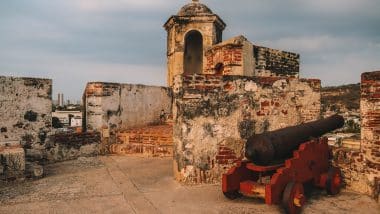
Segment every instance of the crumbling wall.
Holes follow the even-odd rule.
[[[110,146],[110,153],[115,154],[137,154],[146,156],[161,157],[173,157],[173,128],[172,124],[162,124],[164,125],[149,126],[138,128],[117,131],[117,143]]]
[[[255,76],[261,76],[266,77],[270,76],[287,77],[294,77],[299,78],[299,72],[300,56],[299,54],[283,51],[273,49],[254,45],[254,54],[256,65],[255,72]]]
[[[187,75],[183,76],[176,76],[173,89],[174,97],[173,111],[174,127],[173,135],[175,175],[177,180],[187,183],[208,183],[219,182],[221,174],[237,160],[242,158],[245,141],[248,137],[254,134],[298,124],[307,121],[318,119],[320,115],[320,81],[312,79],[303,79],[272,77],[214,76],[210,75]]]
[[[85,132],[81,133],[61,133],[50,136],[49,144],[46,149],[46,152],[42,154],[35,153],[37,160],[40,155],[50,162],[63,161],[75,159],[79,157],[83,157],[94,156],[100,154],[100,149],[101,137],[99,132]]]
[[[48,79],[27,78],[7,77],[0,77],[0,116],[1,120],[0,127],[0,141],[21,141],[25,148],[35,148],[42,149],[48,135],[51,131],[51,123],[52,101],[51,92],[52,94],[52,80]]]
[[[361,99],[360,103],[361,123],[361,141],[359,149],[335,148],[333,149],[334,155],[334,162],[342,169],[345,183],[347,184],[347,188],[359,192],[370,195],[379,202],[380,186],[380,71],[363,73],[361,77]]]
[[[12,142],[0,142],[0,182],[3,180],[22,178],[24,177],[25,165],[25,154],[24,149],[23,149],[18,141],[14,141]]]
[[[116,130],[125,129],[143,126],[150,124],[154,124],[159,123],[162,110],[164,110],[165,114],[170,114],[172,107],[172,96],[171,89],[163,87],[125,84],[95,82],[97,83],[88,83],[84,93],[85,117],[85,129],[92,131],[98,131],[107,130],[103,137],[110,137],[112,143],[116,143]]]
[[[242,36],[238,36],[213,46],[205,51],[206,65],[204,70],[204,74],[234,75],[249,76],[253,76],[254,72],[254,68],[253,45],[246,38]]]
[[[373,72],[363,73],[361,77],[361,100],[360,107],[362,121],[361,122],[361,136],[362,150],[365,162],[366,170],[367,170],[366,174],[371,187],[373,186],[370,193],[379,199],[380,185],[380,71]]]

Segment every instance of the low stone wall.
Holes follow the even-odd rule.
[[[220,182],[221,174],[231,167],[235,161],[242,158],[245,141],[251,135],[298,124],[307,121],[319,119],[320,115],[320,80],[306,79],[271,77],[216,76],[212,75],[186,75],[176,77],[174,83],[174,101],[173,108],[174,130],[173,129],[175,175],[177,180],[186,183],[211,183]]]
[[[0,146],[0,180],[11,180],[15,179],[22,178],[24,177],[25,167],[25,155],[24,150],[21,146],[19,142],[15,141],[17,142],[1,143]]]
[[[94,82],[93,83],[88,83],[84,93],[85,117],[85,128],[91,131],[95,130],[99,131],[104,127],[108,127],[112,129],[125,129],[143,126],[153,123],[159,122],[160,118],[160,114],[163,109],[166,114],[171,113],[172,98],[170,88],[151,86],[127,84]]]
[[[49,145],[46,149],[46,159],[53,162],[58,161],[62,161],[75,159],[79,157],[95,156],[100,154],[101,142],[100,132],[86,132],[84,133],[56,134],[50,137],[50,141]]]
[[[380,186],[380,181],[379,177],[372,177],[373,171],[370,166],[370,163],[365,158],[364,154],[360,150],[356,150],[347,148],[339,148],[333,147],[333,151],[334,163],[337,166],[342,170],[342,174],[344,179],[345,187],[350,190],[369,195],[379,202]]]
[[[114,83],[92,82],[87,84],[83,97],[83,101],[85,109],[84,116],[84,130],[93,131],[102,131],[103,143],[108,145],[116,143],[116,132],[119,130],[123,130],[131,128],[146,126],[152,124],[158,124],[160,121],[160,116],[163,111],[166,115],[171,113],[172,109],[172,96],[171,89],[164,87]]]
[[[380,71],[362,73],[361,90],[361,136],[360,149],[355,150],[351,149],[335,148],[334,151],[334,162],[342,169],[345,180],[349,189],[362,193],[370,195],[380,203],[380,120]]]

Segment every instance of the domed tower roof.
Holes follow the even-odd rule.
[[[193,2],[183,6],[177,14],[179,16],[190,16],[209,15],[213,15],[213,12],[205,5],[198,2],[200,1],[195,0],[195,1],[193,0]]]

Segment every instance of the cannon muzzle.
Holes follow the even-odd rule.
[[[280,160],[284,160],[291,157],[294,150],[298,149],[299,145],[314,138],[318,138],[325,134],[334,130],[340,128],[344,125],[344,118],[339,115],[333,115],[333,116],[323,119],[315,121],[281,129],[252,136],[247,140],[245,154],[246,158],[258,165],[270,165],[275,162]]]

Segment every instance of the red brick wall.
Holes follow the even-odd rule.
[[[380,170],[380,71],[375,72],[365,73],[362,75],[361,94],[361,100],[362,132],[362,139],[363,145],[366,150],[367,155],[369,155],[372,162],[374,162],[374,167]]]
[[[236,161],[241,159],[240,157],[238,158],[233,150],[225,146],[219,146],[218,150],[218,154],[217,154],[215,159],[218,164],[232,164]]]
[[[366,164],[368,168],[372,169],[372,173],[380,177],[380,71],[362,73],[361,92],[361,112],[362,122],[361,127],[362,149],[366,159]]]
[[[110,152],[116,154],[142,154],[146,155],[159,156],[161,157],[166,156],[171,157],[173,153],[172,125],[160,125],[158,126],[150,126],[139,128],[125,130],[117,132],[117,144],[110,145]]]
[[[232,67],[237,66],[237,67],[241,67],[243,62],[242,61],[243,46],[241,45],[226,45],[222,46],[217,46],[207,51],[205,54],[207,62],[206,63],[205,74],[215,74],[216,70],[215,71],[215,67],[218,63],[222,63],[224,65],[224,69],[222,74],[227,75],[232,74]]]

